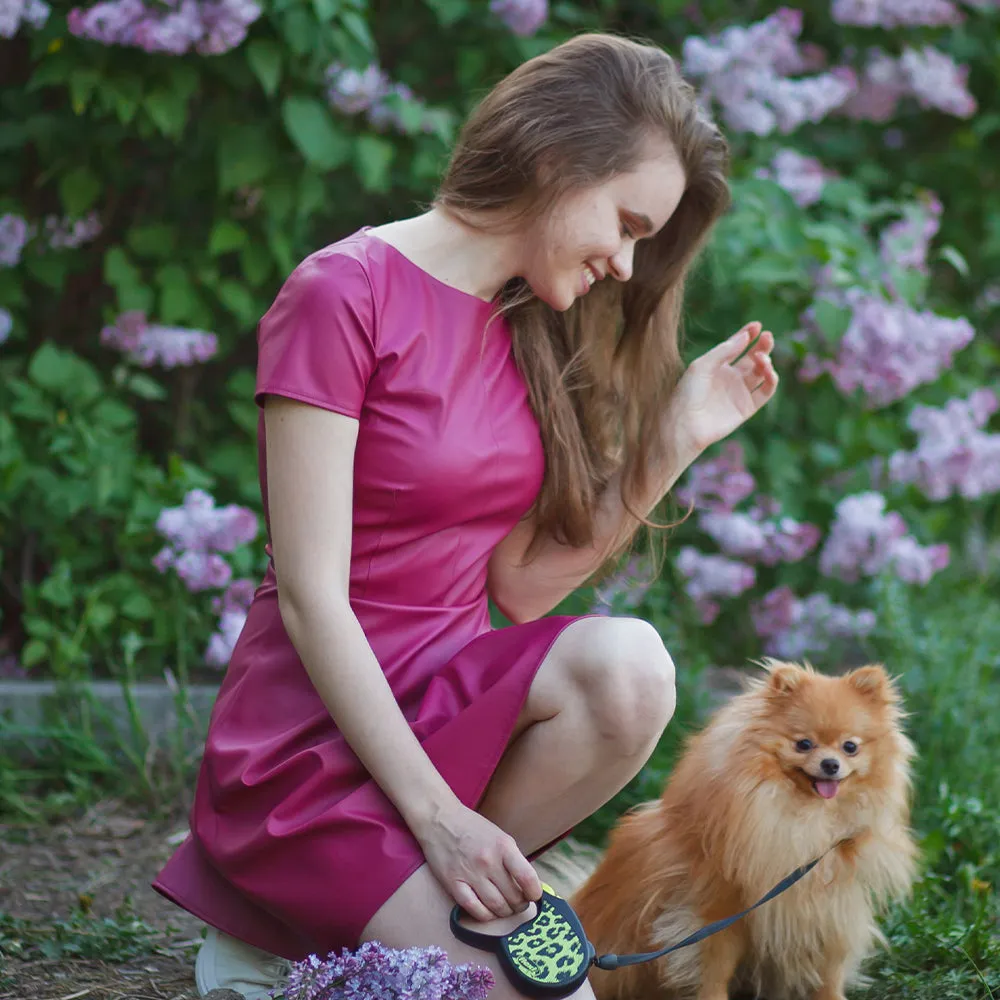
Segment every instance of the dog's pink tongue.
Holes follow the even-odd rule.
[[[817,780],[815,783],[815,787],[818,793],[825,799],[830,799],[837,795],[839,782],[835,781]]]

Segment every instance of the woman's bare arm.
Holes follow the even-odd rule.
[[[266,451],[270,529],[280,611],[284,625],[310,679],[345,739],[421,842],[432,868],[447,890],[474,916],[507,915],[536,897],[537,875],[507,835],[461,804],[427,756],[406,721],[348,599],[352,528],[354,454],[358,431],[357,420],[273,395],[265,403]]]

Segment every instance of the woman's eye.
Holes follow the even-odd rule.
[[[810,751],[815,746],[810,739],[801,739],[796,742],[795,747],[797,751],[804,753]]]
[[[845,742],[842,746],[844,753],[851,756],[855,755],[858,751],[859,747],[855,742],[850,740]]]
[[[635,236],[629,226],[623,224],[621,231],[623,237],[630,240],[634,240]]]

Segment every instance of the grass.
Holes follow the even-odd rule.
[[[889,912],[883,925],[891,946],[870,964],[871,988],[855,996],[881,1000],[1000,1000],[1000,655],[1000,598],[971,586],[950,594],[933,584],[922,592],[887,582],[879,595],[880,632],[874,637],[871,654],[900,678],[910,716],[908,725],[919,751],[913,823],[922,846],[923,874],[911,900]],[[193,788],[195,760],[179,751],[157,766],[137,746],[99,747],[70,725],[52,726],[31,756],[0,750],[0,814],[39,824],[74,813],[107,794],[153,806],[170,799],[179,787]],[[685,733],[697,725],[708,703],[699,694],[698,669],[686,669],[678,679],[678,715],[646,771],[612,802],[577,831],[584,838],[599,843],[624,808],[658,794]],[[42,925],[19,923],[0,914],[0,949],[41,947],[40,940],[54,940],[56,948],[105,948],[104,954],[142,947],[148,931],[123,914],[102,926],[80,914],[67,922]],[[684,662],[698,666],[698,651],[684,651]]]

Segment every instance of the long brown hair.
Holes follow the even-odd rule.
[[[434,203],[463,219],[522,218],[553,206],[565,193],[601,182],[637,166],[652,139],[668,139],[684,172],[687,186],[675,212],[661,232],[636,246],[632,278],[626,283],[604,281],[562,314],[534,297],[521,278],[512,281],[501,291],[501,304],[511,323],[515,356],[541,429],[546,458],[545,479],[533,510],[537,526],[535,541],[548,534],[574,547],[592,544],[594,516],[602,493],[616,473],[620,475],[622,501],[639,523],[647,523],[641,504],[649,489],[648,462],[664,448],[661,419],[682,372],[678,335],[686,274],[713,226],[729,205],[727,143],[699,106],[693,89],[682,77],[673,59],[659,48],[604,34],[583,34],[523,64],[495,86],[467,118]]]

